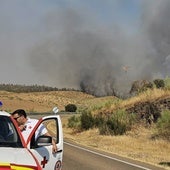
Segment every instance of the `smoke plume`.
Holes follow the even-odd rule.
[[[75,7],[63,9],[62,10],[58,9],[54,12],[49,13],[43,20],[44,26],[49,35],[44,35],[40,42],[36,42],[34,46],[30,51],[30,62],[35,71],[44,76],[46,80],[56,87],[63,87],[80,89],[97,96],[112,95],[116,93],[126,94],[129,90],[133,81],[142,79],[151,80],[158,78],[163,78],[170,74],[170,24],[170,13],[169,9],[170,5],[170,0],[159,1],[161,0],[141,1],[142,9],[142,14],[138,26],[138,30],[133,33],[129,33],[120,23],[114,20],[109,24],[105,24],[105,21],[101,22],[100,18],[94,15],[92,11],[88,13],[84,9],[80,9]]]

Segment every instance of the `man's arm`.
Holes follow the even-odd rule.
[[[42,124],[41,124],[38,129],[39,129],[39,135],[44,135],[52,137],[51,135],[48,131],[46,127]],[[52,138],[52,153],[56,153],[57,151],[57,147],[54,139]]]
[[[52,153],[56,153],[57,151],[58,150],[54,139],[52,138]],[[50,135],[48,131],[47,133],[43,134],[47,136],[50,136],[53,137]]]

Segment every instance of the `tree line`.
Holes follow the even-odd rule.
[[[52,87],[41,85],[36,85],[38,84],[32,85],[26,85],[10,84],[0,84],[0,91],[4,91],[13,92],[20,93],[25,92],[23,93],[34,92],[40,92],[55,91],[80,91],[72,88],[62,88],[60,89],[56,87]]]

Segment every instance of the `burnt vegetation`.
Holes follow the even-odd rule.
[[[146,91],[148,89],[153,89],[154,87],[159,88],[163,88],[161,89],[165,88],[165,80],[161,79],[157,79],[153,80],[153,82],[146,80],[138,80],[133,82],[129,93],[132,94],[138,94],[138,93]]]

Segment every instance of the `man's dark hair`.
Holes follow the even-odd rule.
[[[26,119],[27,115],[25,111],[26,110],[21,109],[18,109],[14,111],[11,115],[18,114],[20,116],[24,116]]]

